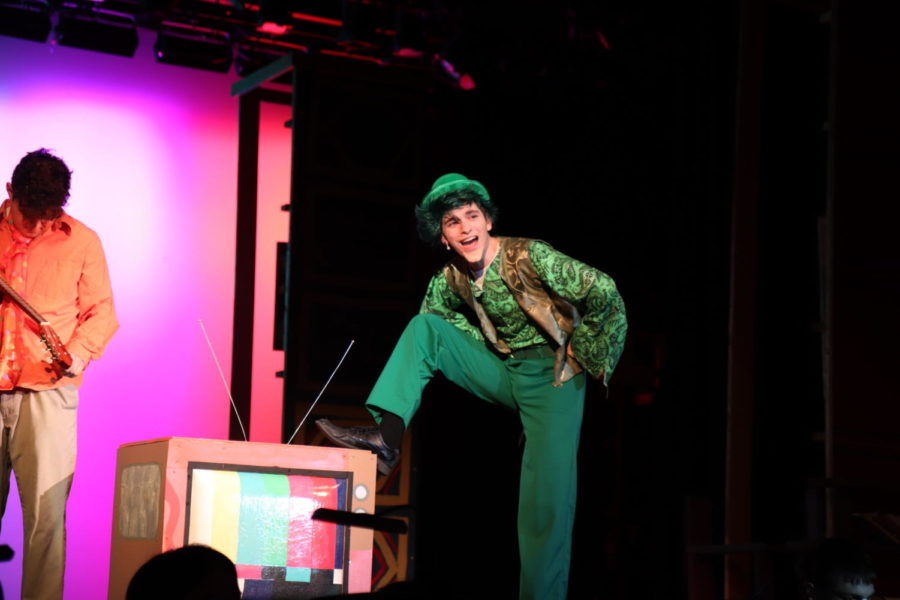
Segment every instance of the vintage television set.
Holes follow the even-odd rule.
[[[174,437],[124,444],[118,449],[117,458],[108,598],[122,600],[132,576],[143,563],[158,553],[189,544],[204,544],[221,551],[235,563],[244,600],[275,600],[279,598],[309,598],[371,591],[373,530],[312,519],[313,512],[319,508],[373,515],[375,507],[376,463],[373,453],[340,448],[181,438]]]

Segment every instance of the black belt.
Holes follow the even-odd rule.
[[[531,359],[555,357],[555,350],[548,344],[540,344],[542,345],[531,346],[523,348],[512,350],[509,356],[510,358],[521,359]]]

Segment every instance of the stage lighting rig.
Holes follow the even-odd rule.
[[[378,33],[379,7],[375,3],[358,0],[343,0],[341,26],[337,34],[336,43],[347,51],[372,50],[378,47]]]
[[[309,49],[302,45],[270,40],[264,38],[249,37],[237,41],[235,45],[235,71],[239,76],[244,77],[264,66],[269,64],[280,58],[289,52],[309,53]]]
[[[419,59],[423,57],[425,46],[425,16],[421,10],[413,9],[406,9],[398,7],[395,13],[395,33],[392,53],[395,57],[409,59]]]
[[[260,0],[259,9],[257,16],[257,30],[276,35],[280,35],[288,32],[292,23],[291,14],[288,3],[283,0],[274,1],[270,0]]]
[[[465,72],[460,72],[446,57],[436,54],[432,58],[432,62],[437,79],[444,82],[452,87],[462,90],[467,91],[475,89],[476,85],[471,75]]]
[[[13,1],[0,1],[0,35],[10,36],[43,43],[47,41],[52,26],[49,6],[47,0],[15,0]]]
[[[138,44],[137,26],[133,15],[115,12],[96,7],[96,3],[85,3],[63,2],[57,14],[57,22],[54,32],[54,39],[59,45],[123,56],[133,57]]]
[[[231,36],[226,32],[173,22],[163,22],[160,26],[154,48],[156,60],[161,63],[183,66],[224,73],[228,71],[233,59]]]

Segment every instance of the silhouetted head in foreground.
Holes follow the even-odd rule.
[[[826,540],[820,544],[809,558],[806,568],[803,598],[807,600],[866,600],[874,595],[876,573],[871,559],[861,546],[849,540],[836,538]]]
[[[222,553],[205,545],[189,545],[156,555],[144,564],[131,579],[126,594],[126,600],[159,600],[164,598],[168,600],[240,600],[241,594],[237,581],[237,575],[234,563]]]

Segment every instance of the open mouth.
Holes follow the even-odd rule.
[[[478,236],[472,236],[474,237],[467,238],[460,241],[460,245],[464,247],[468,247],[475,244],[479,240]]]

